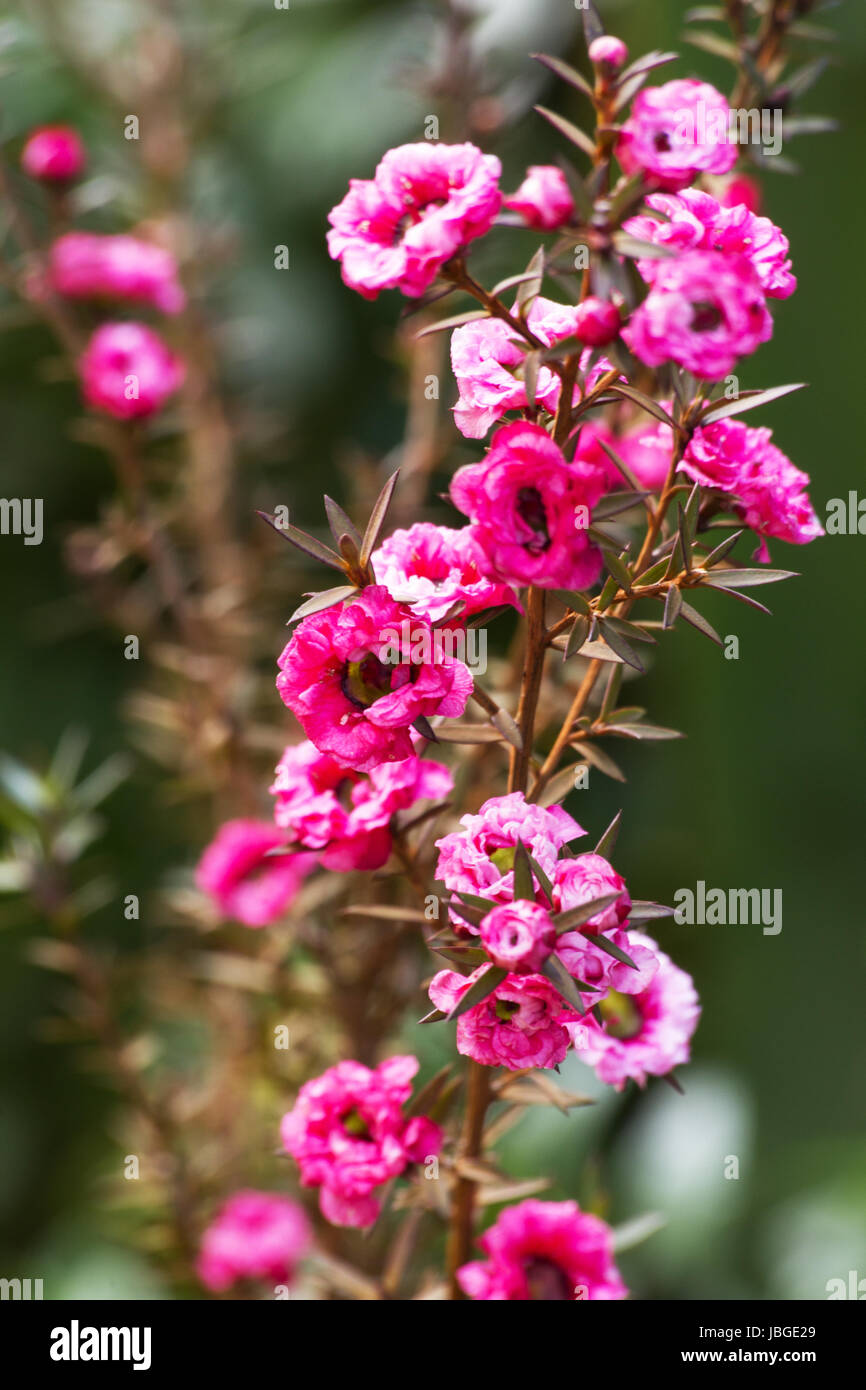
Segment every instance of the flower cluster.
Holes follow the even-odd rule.
[[[478,1242],[487,1259],[462,1265],[458,1275],[461,1286],[470,1299],[485,1301],[555,1301],[614,1300],[627,1298],[627,1290],[613,1260],[612,1234],[605,1221],[581,1210],[575,1201],[549,1202],[530,1199],[505,1209]]]
[[[622,995],[636,1012],[646,1006],[648,1018],[657,1006],[665,1028],[642,1037],[645,1066],[633,1073],[642,1084],[647,1074],[662,1074],[688,1056],[688,1045],[697,1020],[697,1008],[682,1009],[680,995],[652,988],[663,957],[653,941],[627,928],[632,903],[624,880],[601,854],[574,854],[568,846],[584,832],[560,807],[542,808],[526,802],[521,792],[485,802],[478,814],[463,817],[462,830],[440,838],[437,876],[454,895],[451,912],[460,931],[479,936],[489,958],[466,977],[450,969],[438,972],[428,990],[434,1006],[448,1015],[493,966],[508,972],[482,1000],[462,1013],[457,1020],[457,1050],[484,1065],[510,1068],[557,1066],[571,1046],[593,1064],[600,1058],[598,1034],[605,1038],[607,1025],[597,1025],[590,1036],[585,1011]],[[521,844],[539,867],[534,901],[515,900],[515,857]],[[552,953],[577,983],[585,1014],[578,1015],[543,970]],[[490,901],[491,910],[477,928],[461,916],[461,892]],[[574,929],[557,929],[557,919],[602,900],[599,909]]]
[[[373,1224],[379,1213],[379,1200],[372,1194],[384,1183],[401,1175],[411,1165],[426,1162],[438,1154],[442,1138],[440,1128],[425,1116],[407,1117],[403,1108],[411,1093],[411,1082],[419,1067],[416,1057],[394,1055],[372,1070],[355,1061],[343,1061],[301,1087],[294,1107],[282,1118],[281,1133],[284,1148],[298,1163],[303,1186],[318,1188],[321,1211],[331,1224],[363,1228]]]

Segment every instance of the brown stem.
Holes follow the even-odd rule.
[[[476,1183],[469,1176],[456,1176],[452,1199],[451,1222],[448,1236],[447,1255],[450,1295],[451,1299],[460,1299],[462,1295],[457,1278],[457,1271],[468,1259],[471,1252]],[[478,1156],[482,1143],[486,1113],[490,1095],[490,1069],[474,1060],[468,1060],[466,1076],[466,1105],[463,1128],[456,1158],[474,1158]]]

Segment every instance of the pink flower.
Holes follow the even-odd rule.
[[[528,1067],[554,1067],[564,1060],[571,1039],[560,1019],[570,1017],[560,994],[541,974],[509,974],[484,1000],[458,1017],[456,1033],[457,1051],[483,1065],[518,1070]],[[492,966],[483,964],[467,977],[450,970],[440,971],[429,984],[429,996],[435,1007],[447,1014],[462,996]]]
[[[29,177],[48,183],[66,184],[77,178],[84,168],[86,157],[82,141],[76,130],[68,126],[59,125],[42,127],[33,131],[27,139],[21,154],[21,167]]]
[[[419,521],[406,530],[398,530],[384,540],[371,557],[377,581],[385,586],[396,601],[411,604],[413,612],[426,618],[431,623],[439,623],[457,602],[464,604],[464,611],[448,625],[452,626],[484,609],[509,604],[520,607],[511,589],[490,579],[483,574],[484,554],[467,526],[459,530]]]
[[[516,192],[504,199],[504,206],[520,214],[529,226],[542,230],[552,230],[569,222],[574,212],[574,204],[565,175],[558,166],[534,165],[528,168],[526,177]]]
[[[691,184],[698,174],[727,174],[737,160],[737,145],[729,137],[729,108],[726,98],[709,84],[693,79],[681,79],[639,92],[633,102],[631,115],[622,127],[617,152],[620,162],[627,173],[644,172],[650,182],[667,191],[677,191]]]
[[[458,469],[452,480],[450,494],[455,506],[472,520],[471,533],[486,555],[489,572],[506,583],[554,588],[581,589],[595,582],[602,567],[599,552],[587,538],[590,512],[601,496],[605,487],[604,472],[585,462],[567,463],[561,451],[542,427],[519,421],[501,428],[494,437],[489,452],[483,462]]]
[[[312,1236],[306,1215],[298,1203],[271,1193],[253,1190],[244,1190],[236,1193],[227,1201],[204,1233],[196,1266],[198,1278],[212,1292],[223,1292],[238,1280],[264,1280],[276,1284],[292,1283],[297,1265],[310,1247]]]
[[[762,195],[760,186],[755,180],[744,174],[736,174],[722,182],[722,188],[720,198],[722,205],[726,207],[736,207],[744,204],[751,213],[760,214],[762,202]]]
[[[615,449],[643,488],[658,492],[664,485],[672,462],[674,441],[671,427],[661,422],[648,426],[642,423],[628,433],[613,441]],[[624,485],[622,477],[618,475],[618,485]]]
[[[504,1209],[478,1242],[488,1259],[464,1265],[457,1273],[462,1289],[471,1299],[490,1301],[620,1300],[629,1294],[613,1261],[613,1239],[610,1227],[599,1217],[583,1212],[574,1201],[552,1202],[529,1199]]]
[[[506,411],[528,409],[525,383],[519,371],[525,364],[525,351],[513,341],[513,331],[500,319],[486,318],[472,321],[455,329],[451,341],[451,361],[460,396],[454,410],[455,424],[466,438],[483,438],[491,427]],[[527,316],[527,322],[535,336],[548,346],[577,334],[578,306],[561,305],[538,296],[533,301]],[[552,414],[556,410],[560,392],[560,380],[548,366],[540,365],[535,390],[536,403]],[[600,359],[590,366],[592,354],[589,349],[581,357],[580,368],[585,377],[575,385],[574,400],[579,402],[582,392],[591,391],[604,373],[612,369],[607,359]]]
[[[581,342],[592,347],[603,346],[613,341],[619,334],[621,323],[619,309],[610,301],[601,299],[594,296],[589,296],[575,307],[575,333]]]
[[[795,544],[805,544],[825,533],[806,492],[810,477],[797,468],[772,442],[772,430],[765,428],[751,428],[736,420],[720,420],[696,431],[686,451],[681,467],[694,480],[733,496],[747,525],[761,537],[774,537]],[[765,544],[760,553],[762,560],[769,558]]]
[[[671,360],[699,376],[715,381],[730,373],[739,358],[749,354],[772,336],[772,324],[760,282],[750,263],[743,257],[712,251],[693,251],[660,263],[649,295],[636,310],[622,336],[642,362],[653,367]]]
[[[796,290],[797,282],[791,271],[788,240],[769,218],[757,216],[744,205],[722,205],[710,194],[694,189],[687,189],[679,194],[655,194],[647,199],[648,206],[669,220],[660,221],[650,216],[637,216],[624,223],[626,230],[640,239],[678,251],[711,250],[728,255],[741,256],[749,261],[768,297],[787,298]],[[641,277],[652,284],[663,261],[648,258],[637,261]]]
[[[519,839],[549,878],[553,878],[560,848],[585,833],[574,819],[558,805],[545,808],[527,802],[521,791],[485,801],[477,814],[467,814],[460,819],[461,830],[448,834],[435,842],[440,852],[435,876],[452,892],[464,891],[476,894],[498,903],[510,903],[513,898],[513,865],[516,846]]]
[[[592,63],[606,68],[613,71],[620,69],[626,61],[628,56],[628,50],[624,41],[614,35],[602,35],[589,44],[588,55]]]
[[[658,966],[646,989],[636,994],[609,992],[598,1005],[605,1021],[602,1029],[592,1015],[584,1016],[576,1026],[569,1017],[564,1023],[580,1058],[594,1067],[600,1080],[621,1090],[630,1077],[643,1087],[648,1075],[664,1075],[674,1067],[689,1060],[690,1044],[700,1013],[698,998],[690,976],[675,965],[651,938],[633,932],[628,935],[633,946],[641,946],[654,953]]]
[[[146,302],[165,314],[176,314],[185,307],[186,297],[178,279],[177,263],[171,253],[156,244],[128,235],[110,235],[73,231],[58,238],[50,248],[48,270],[49,280],[55,292],[73,298],[100,298]]]
[[[514,901],[494,908],[480,923],[480,939],[494,965],[516,974],[538,973],[556,944],[556,929],[548,911],[537,903],[528,901]]]
[[[120,419],[142,418],[157,412],[184,381],[185,368],[180,358],[173,354],[159,336],[144,324],[133,322],[112,322],[104,324],[93,333],[78,363],[84,398],[91,407]]]
[[[435,144],[424,141],[389,150],[377,167],[373,180],[351,180],[348,195],[329,213],[328,249],[332,258],[341,260],[343,282],[371,300],[383,289],[396,287],[409,297],[422,296],[441,268],[463,245],[488,231],[502,205],[498,182],[502,167],[496,157],[483,155],[475,146]]]
[[[334,1225],[358,1227],[372,1226],[379,1213],[379,1202],[372,1194],[379,1185],[402,1174],[408,1165],[438,1154],[441,1143],[441,1130],[424,1116],[407,1121],[401,1109],[411,1093],[411,1081],[420,1065],[414,1056],[391,1056],[373,1071],[355,1061],[343,1061],[301,1087],[294,1108],[283,1117],[280,1130],[284,1148],[299,1164],[302,1185],[320,1188],[320,1208],[327,1219]]]
[[[631,906],[631,900],[624,880],[603,856],[593,852],[559,860],[556,864],[552,883],[556,912],[564,912],[582,906],[594,899],[614,893],[621,895],[617,900],[589,919],[581,929],[585,931],[598,933],[616,929],[627,922]]]
[[[383,762],[400,761],[414,754],[409,729],[419,716],[462,714],[474,684],[469,668],[441,649],[427,620],[394,601],[384,586],[368,586],[353,599],[302,620],[279,659],[277,687],[285,704],[295,713],[314,745],[347,767],[368,772]]]
[[[612,989],[625,994],[636,994],[646,989],[658,969],[658,962],[654,952],[641,944],[635,933],[615,927],[603,933],[606,941],[629,957],[631,966],[613,956],[599,944],[589,940],[582,929],[561,933],[557,939],[556,954],[573,978],[591,987],[589,992],[581,992],[586,1009],[597,1003]]]
[[[224,918],[237,920],[250,927],[261,927],[279,918],[293,901],[305,877],[310,873],[316,862],[315,854],[268,855],[268,851],[284,845],[284,834],[271,823],[248,819],[238,819],[224,823],[201,857],[196,873],[197,886],[212,898]]]

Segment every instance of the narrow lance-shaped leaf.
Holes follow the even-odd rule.
[[[515,900],[534,901],[535,895],[531,866],[528,853],[522,841],[518,838],[515,849],[513,871],[513,893]]]
[[[645,667],[626,638],[614,628],[603,618],[599,618],[599,629],[606,643],[623,661],[641,674],[645,673]]]
[[[507,970],[491,965],[489,969],[479,976],[457,1002],[447,1015],[447,1021],[453,1021],[482,1002],[498,987],[507,976]]]
[[[629,915],[629,922],[651,920],[673,916],[676,909],[665,905],[646,900],[632,900]]]
[[[668,630],[673,628],[680,613],[683,603],[682,592],[676,585],[672,585],[667,592],[665,603],[663,622],[663,628]]]
[[[576,88],[593,100],[593,88],[589,81],[579,72],[558,58],[542,53],[532,53],[531,57],[546,67],[567,83]]]
[[[339,543],[341,535],[346,534],[360,547],[362,538],[360,533],[344,510],[330,496],[324,495],[324,502],[326,513],[334,539]]]
[[[704,569],[708,569],[720,562],[734,547],[743,534],[743,530],[738,530],[727,537],[706,556],[702,563]]]
[[[341,586],[314,594],[297,608],[292,614],[288,621],[290,623],[324,610],[341,602],[358,592],[353,585]]]
[[[388,479],[378,496],[371,513],[364,535],[360,554],[361,564],[366,565],[376,545],[399,475],[400,470],[398,468]]]
[[[622,963],[634,969],[638,969],[635,963],[621,948],[617,946],[601,933],[585,933],[586,939]]]
[[[683,619],[721,647],[723,643],[719,635],[705,617],[684,600],[681,606],[681,614]]]
[[[549,903],[553,904],[553,886],[550,880],[536,860],[532,855],[527,852],[533,875],[547,898]]]
[[[604,24],[596,7],[592,0],[582,0],[581,7],[584,34],[587,48],[597,39],[605,35]]]
[[[577,984],[561,961],[555,954],[551,954],[547,959],[542,967],[542,972],[550,981],[562,997],[580,1016],[584,1016],[586,1011]]]
[[[616,843],[621,825],[622,810],[619,810],[616,814],[596,845],[594,853],[609,860]]]
[[[556,915],[553,920],[559,935],[576,929],[581,926],[613,904],[621,897],[621,893],[615,892],[602,895],[576,907],[567,910]]]
[[[258,509],[257,514],[280,536],[291,544],[311,557],[343,572],[344,568],[343,562],[338,554],[318,540],[288,523],[280,524],[275,517]]]
[[[595,152],[595,145],[589,136],[575,125],[556,113],[540,105],[536,105],[535,110],[572,143],[592,158]]]
[[[715,570],[712,577],[712,584],[716,587],[742,588],[760,586],[765,584],[777,582],[793,577],[800,577],[798,573],[783,570],[760,568],[727,568]]]
[[[808,383],[796,383],[769,389],[742,393],[734,400],[712,403],[702,415],[699,422],[702,426],[761,407],[794,392],[805,388]]]

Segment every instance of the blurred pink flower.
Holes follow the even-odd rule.
[[[204,1233],[196,1266],[198,1276],[203,1284],[213,1292],[223,1292],[239,1280],[261,1280],[276,1284],[291,1284],[298,1264],[310,1248],[312,1236],[308,1220],[301,1206],[295,1201],[270,1193],[253,1190],[242,1190],[232,1196],[224,1205]]]
[[[284,1147],[299,1165],[302,1185],[320,1188],[320,1208],[331,1224],[363,1228],[373,1224],[379,1213],[379,1202],[372,1194],[377,1187],[404,1172],[407,1166],[438,1154],[442,1138],[440,1128],[424,1116],[407,1120],[402,1108],[411,1094],[411,1081],[420,1065],[414,1056],[393,1056],[372,1070],[352,1060],[340,1062],[301,1087],[294,1108],[283,1117],[280,1130]]]
[[[102,325],[93,333],[78,363],[84,397],[89,406],[120,419],[131,419],[149,416],[160,410],[167,400],[182,384],[185,374],[184,364],[148,326],[135,322],[111,322]]]
[[[73,230],[61,236],[51,245],[48,262],[49,285],[58,293],[71,298],[93,298],[145,302],[164,313],[177,314],[185,307],[186,296],[179,282],[177,264],[171,253],[159,245],[128,235],[107,235]]]
[[[261,927],[274,921],[286,911],[297,894],[304,879],[316,865],[316,854],[267,855],[269,851],[285,844],[285,834],[273,824],[251,819],[236,819],[223,824],[201,857],[196,872],[196,881],[199,888],[211,897],[224,918],[237,920],[250,927]]]
[[[504,199],[504,206],[518,213],[530,227],[542,230],[552,230],[567,223],[574,214],[574,204],[565,175],[559,167],[548,165],[533,165],[528,168],[526,176],[517,191]]]

